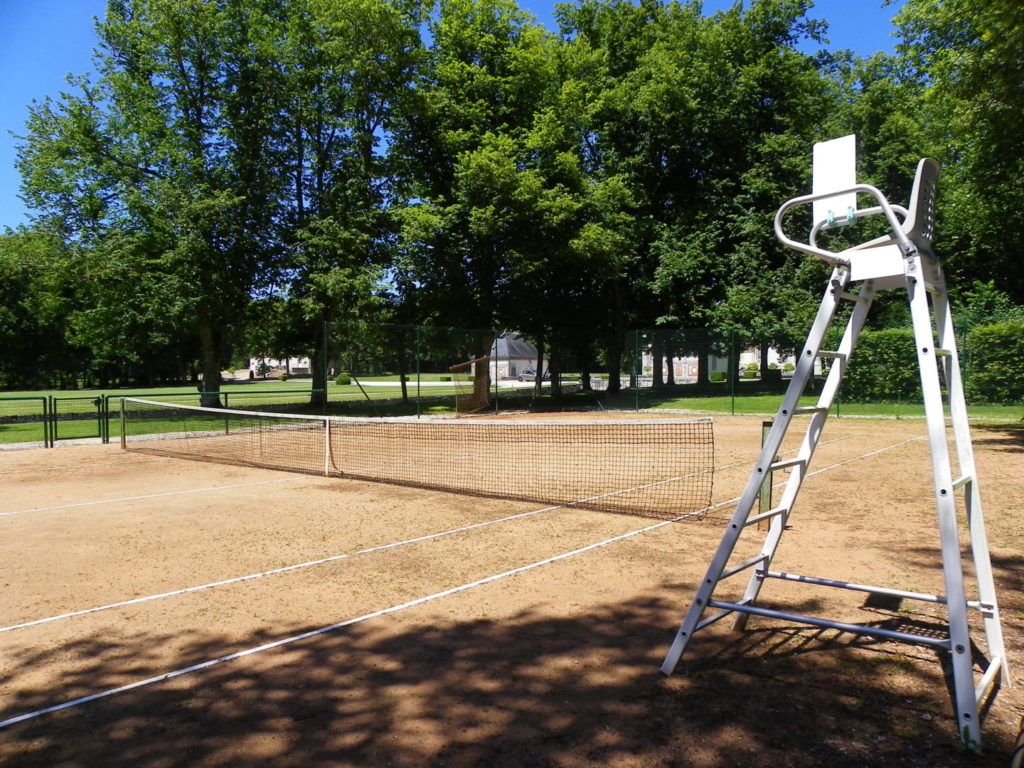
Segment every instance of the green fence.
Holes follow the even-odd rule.
[[[387,324],[348,323],[327,325],[323,351],[316,363],[326,382],[324,388],[239,388],[217,393],[132,391],[93,395],[0,397],[0,444],[24,443],[51,446],[62,440],[89,439],[107,442],[117,438],[120,398],[131,397],[197,406],[212,397],[224,408],[360,416],[420,415],[435,412],[473,412],[533,409],[646,409],[667,405],[701,410],[699,399],[715,399],[708,409],[720,412],[772,412],[771,397],[782,398],[793,368],[793,355],[774,350],[764,356],[760,347],[741,343],[736,334],[722,334],[703,329],[654,329],[629,331],[616,338],[571,345],[547,341],[540,356],[536,346],[518,335],[487,330]],[[912,404],[921,400],[911,330],[865,330],[837,398],[836,408],[861,402]],[[978,401],[1024,402],[1024,376],[1019,371],[1022,347],[1014,326],[995,341],[958,339],[968,395]],[[804,394],[814,397],[828,368],[824,362]]]
[[[538,371],[537,349],[515,334],[491,330],[393,324],[333,323],[325,327],[324,366],[332,412],[343,407],[372,415],[420,415],[431,411],[482,412],[527,406],[542,393],[550,392],[553,385],[543,369]],[[578,380],[564,385],[568,389],[579,388]],[[340,395],[342,386],[350,388],[344,398]],[[563,386],[560,378],[555,387]]]
[[[50,427],[50,400],[44,396],[36,397],[0,397],[0,444],[33,444],[38,443],[45,447],[51,446]]]

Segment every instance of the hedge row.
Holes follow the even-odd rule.
[[[921,394],[913,331],[909,329],[862,331],[841,388],[840,399],[849,402],[912,401],[921,399]],[[979,404],[1024,404],[1024,322],[1013,321],[976,327],[970,331],[960,351],[966,397],[969,402]]]

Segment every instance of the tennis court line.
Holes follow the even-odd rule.
[[[89,463],[73,464],[48,467],[42,467],[29,462],[23,462],[21,468],[0,470],[0,475],[34,472],[68,471],[86,467],[103,466],[109,467],[115,464],[109,461],[103,462],[90,461]],[[148,458],[140,458],[130,461],[119,462],[117,466],[133,466],[133,464],[160,461],[168,461],[169,459],[165,457],[150,457]],[[7,466],[19,466],[14,464],[8,464]]]
[[[399,547],[419,543],[543,513],[574,505],[568,504],[552,506],[413,538],[376,546],[351,553],[336,555],[247,575],[112,603],[21,623],[0,628],[0,634],[7,632],[99,612],[236,584],[260,578],[272,576]],[[631,492],[662,483],[683,479],[712,471],[719,471],[754,462],[755,458],[684,476],[656,482],[648,485],[589,498],[575,503],[584,503],[624,492]],[[708,507],[698,512],[702,515],[716,507]],[[847,438],[839,437],[826,442],[833,442]]]
[[[431,540],[496,524],[527,517],[560,508],[561,505],[521,513],[422,536],[375,546],[354,552],[346,553],[219,581],[142,597],[53,616],[0,628],[1,633],[112,609],[119,608],[156,600],[244,582],[251,580],[316,566]]]
[[[186,495],[239,489],[278,483],[293,482],[302,479],[309,479],[309,475],[302,475],[257,482],[186,490],[100,500],[47,507],[27,509],[0,513],[0,517],[5,517],[32,513],[54,511],[92,506],[145,500],[180,495]]]
[[[666,479],[627,489],[608,492],[566,504],[555,505],[422,536],[372,547],[352,553],[346,553],[248,575],[133,599],[43,618],[0,628],[1,633],[103,611],[196,592],[306,568],[444,537],[493,525],[599,500],[705,474],[711,470],[702,470],[692,474]],[[696,512],[701,515],[707,509]]]
[[[37,710],[0,721],[0,729],[38,717],[111,697],[115,695],[201,671],[222,664],[325,634],[372,619],[395,613],[551,564],[644,534],[701,514],[737,503],[741,497],[736,497],[697,511],[666,520],[563,553],[477,580],[372,612],[324,627],[291,636],[141,680]],[[925,437],[914,437],[820,469],[807,475],[818,474],[878,455],[912,442],[922,441]]]

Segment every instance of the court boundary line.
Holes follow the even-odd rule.
[[[292,482],[310,478],[306,476],[295,477],[290,476],[284,478],[240,484],[174,491],[111,499],[105,499],[46,507],[26,509],[0,513],[0,517],[8,517],[34,513],[48,512],[80,508],[105,504],[113,504],[154,499],[172,496],[197,494],[253,487],[277,483]]]
[[[582,554],[674,524],[684,519],[737,503],[740,496],[697,511],[665,520],[597,542],[477,580],[319,628],[280,639],[158,675],[19,715],[0,721],[0,729],[42,716],[107,698],[133,690],[180,677],[253,655],[322,635],[375,618],[395,613],[482,586]],[[823,468],[807,475],[820,474],[894,449],[907,444],[926,439],[920,435]]]
[[[0,634],[7,632],[95,613],[193,593],[304,569],[413,544],[420,543],[511,521],[563,508],[572,508],[574,504],[564,504],[547,507],[411,538],[374,546],[362,550],[330,556],[255,573],[140,597],[37,619],[0,628]],[[737,462],[671,479],[578,501],[575,504],[583,503],[619,493],[630,492],[654,485],[720,471],[755,462],[755,458]],[[825,442],[835,442],[849,438],[841,436]],[[698,511],[703,514],[716,507],[710,506]]]

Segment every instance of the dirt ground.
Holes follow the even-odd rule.
[[[718,417],[715,424],[716,458],[713,509],[704,519],[670,523],[634,516],[436,493],[409,488],[144,456],[107,444],[0,452],[0,764],[7,766],[397,766],[610,768],[764,766],[1008,766],[1024,711],[1024,425],[975,426],[973,436],[1013,687],[1003,688],[984,717],[984,754],[968,753],[958,745],[945,660],[932,649],[754,618],[741,634],[721,622],[699,633],[671,678],[658,670],[760,449],[761,418]],[[776,570],[936,594],[943,592],[927,442],[922,421],[830,419],[774,565]],[[787,611],[930,634],[942,632],[943,611],[936,604],[868,600],[860,593],[772,581],[762,589],[761,604]],[[973,617],[978,654],[985,652],[979,617]],[[745,584],[722,586],[724,599]],[[753,530],[745,546],[761,544]]]

